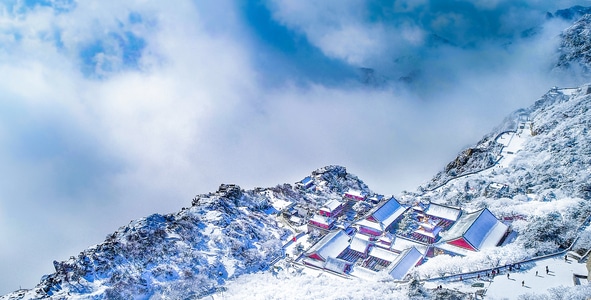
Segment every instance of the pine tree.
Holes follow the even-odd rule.
[[[418,228],[415,211],[409,210],[404,213],[404,214],[403,218],[401,220],[398,225],[398,233],[401,235],[405,236],[409,236]]]

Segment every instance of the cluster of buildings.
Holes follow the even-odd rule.
[[[299,258],[304,265],[344,275],[351,275],[375,274],[379,272],[386,272],[395,280],[403,280],[412,268],[420,264],[430,257],[441,254],[464,255],[489,247],[493,247],[502,243],[508,231],[508,226],[500,221],[486,208],[472,212],[467,212],[458,208],[432,203],[409,206],[402,205],[393,196],[386,199],[382,196],[367,197],[358,191],[348,191],[342,195],[342,201],[334,199],[329,201],[316,212],[307,222],[308,232],[316,230],[325,235]],[[375,206],[368,213],[345,226],[341,223],[337,224],[336,219],[350,207],[352,202],[365,201]],[[405,234],[400,227],[401,219],[405,219]]]

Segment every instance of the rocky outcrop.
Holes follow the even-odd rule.
[[[343,191],[350,189],[369,191],[364,183],[341,166],[327,166],[314,171],[311,176],[318,188],[311,190],[299,188],[294,185],[284,184],[269,188],[259,188],[247,191],[234,184],[222,184],[216,192],[198,195],[193,199],[191,207],[183,208],[180,212],[164,215],[156,214],[133,221],[111,234],[101,243],[85,250],[65,261],[54,261],[55,272],[42,278],[38,286],[30,290],[22,290],[5,296],[0,299],[72,298],[81,299],[186,299],[199,298],[219,290],[227,280],[245,274],[268,269],[274,260],[283,256],[282,242],[286,240],[291,232],[279,225],[274,210],[271,206],[271,198],[316,206],[341,195]]]

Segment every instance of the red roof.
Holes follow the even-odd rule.
[[[460,247],[468,250],[475,251],[477,250],[471,245],[462,237],[457,239],[449,241],[447,243],[458,247]]]

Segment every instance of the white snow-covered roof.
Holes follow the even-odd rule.
[[[362,195],[361,191],[355,190],[350,190],[346,192],[345,193],[345,194],[353,196],[362,197],[364,197],[364,195]]]
[[[425,214],[443,219],[454,221],[456,221],[460,215],[461,214],[461,210],[460,209],[434,203],[430,203],[430,204],[426,210],[425,209]]]
[[[432,231],[425,230],[420,228],[414,231],[416,233],[432,238],[436,238],[438,234],[441,230],[443,228],[439,227],[435,227]]]
[[[325,263],[322,261],[317,260],[309,258],[305,258],[301,261],[305,264],[311,265],[319,268],[323,268]]]
[[[299,223],[303,220],[299,217],[295,216],[291,216],[289,219],[291,222],[295,223]]]
[[[393,237],[388,234],[389,235],[383,235],[378,238],[378,241],[381,241],[389,244],[392,243],[393,239]]]
[[[329,256],[335,258],[341,253],[349,246],[349,242],[350,238],[344,231],[340,230],[330,232],[325,236],[317,243],[310,248],[306,253],[306,255],[310,255],[316,253],[324,259],[326,260]]]
[[[338,208],[341,204],[341,202],[337,200],[333,199],[333,200],[328,201],[320,210],[331,212]]]
[[[359,237],[364,235],[355,235],[351,241],[350,245],[350,249],[361,253],[365,253],[369,244],[368,240],[364,238]]]
[[[371,256],[382,259],[389,262],[392,262],[400,255],[396,253],[391,251],[386,250],[382,248],[376,247],[374,247],[370,250],[369,255]]]
[[[359,232],[355,234],[355,238],[361,239],[366,241],[369,242],[372,237],[365,235]]]
[[[481,249],[493,247],[495,247],[499,242],[507,231],[508,230],[508,226],[503,223],[499,221],[489,232],[482,242],[480,250]]]
[[[417,242],[413,240],[402,237],[396,236],[396,237],[391,247],[392,250],[397,252],[401,252],[412,247],[414,247],[418,249],[421,253],[425,254],[427,250],[427,246],[423,244]]]
[[[426,230],[432,230],[437,227],[436,226],[436,225],[430,222],[422,222],[418,224],[418,225]]]
[[[324,267],[325,269],[333,271],[339,273],[343,273],[347,265],[350,265],[351,263],[341,259],[330,257],[326,260]]]
[[[362,219],[354,223],[356,225],[363,226],[369,228],[374,229],[378,231],[382,231],[386,228],[384,228],[378,223],[374,222],[372,222],[366,219]]]
[[[388,272],[393,279],[398,280],[402,280],[411,269],[417,265],[423,257],[423,255],[420,251],[413,247],[406,250],[400,254],[396,260],[388,267]]]
[[[500,189],[506,186],[505,184],[497,183],[492,183],[489,185],[491,188]]]
[[[322,224],[329,225],[333,223],[334,223],[334,219],[324,216],[317,214],[316,214],[309,220]]]

